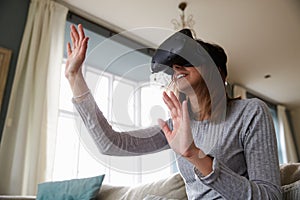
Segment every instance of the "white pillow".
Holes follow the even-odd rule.
[[[281,187],[283,195],[283,200],[296,200],[300,199],[300,163],[288,163],[280,165],[280,169],[281,181],[282,187]]]
[[[166,198],[158,200],[173,199],[180,199],[187,200],[184,181],[179,173],[176,173],[168,178],[145,184],[139,185],[134,187],[130,187],[114,186],[103,184],[101,188],[100,192],[97,197],[97,199],[113,200],[120,199],[129,199],[127,200],[136,199],[140,199],[149,198],[155,196],[161,198]]]
[[[300,163],[284,163],[286,164],[281,164],[280,166],[281,184],[283,185],[287,185],[297,181],[300,180]]]
[[[153,195],[148,195],[142,200],[180,200],[178,199],[171,199],[159,196]]]

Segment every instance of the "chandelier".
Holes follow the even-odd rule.
[[[180,21],[176,20],[178,19],[173,19],[172,18],[171,23],[173,23],[175,31],[176,30],[180,30],[185,28],[189,28],[192,32],[194,37],[196,36],[196,34],[193,28],[195,21],[193,19],[193,15],[189,15],[186,19],[185,12],[185,10],[187,6],[187,2],[181,2],[178,6],[178,7],[181,12],[180,17]]]

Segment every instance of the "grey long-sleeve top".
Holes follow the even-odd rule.
[[[280,175],[277,150],[276,137],[271,117],[265,104],[261,101],[257,99],[248,99],[246,100],[236,100],[228,102],[227,112],[225,121],[216,126],[207,121],[195,121],[191,120],[191,128],[196,146],[202,149],[208,154],[213,157],[213,172],[204,177],[195,167],[184,158],[177,156],[177,164],[180,172],[185,182],[187,194],[189,199],[238,199],[242,200],[249,199],[259,200],[264,199],[281,199]],[[99,109],[92,95],[90,94],[79,103],[73,102],[91,136],[95,142],[100,152],[109,155],[127,156],[144,154],[156,152],[170,148],[163,133],[158,126],[155,126],[140,130],[125,132],[117,132],[113,130]]]

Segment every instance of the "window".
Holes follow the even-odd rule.
[[[173,152],[169,150],[149,155],[134,157],[118,158],[106,156],[101,156],[100,160],[95,157],[93,149],[87,148],[87,141],[83,138],[83,134],[87,134],[81,120],[73,120],[77,114],[70,101],[72,97],[68,84],[64,76],[64,64],[62,68],[61,94],[60,98],[59,123],[57,137],[55,161],[55,166],[53,172],[53,179],[57,180],[61,180],[82,177],[86,177],[104,173],[106,174],[105,182],[116,185],[132,185],[138,183],[152,181],[165,177],[175,172],[173,160],[174,160]],[[128,80],[124,80],[112,74],[105,73],[90,66],[84,66],[85,77],[90,89],[93,91],[95,99],[102,112],[116,131],[123,131],[146,127],[153,125],[155,119],[159,117],[165,119],[167,115],[166,110],[161,101],[161,94],[162,90],[152,85],[139,84]],[[128,171],[121,171],[115,166],[122,164],[122,169],[128,168]],[[135,175],[134,172],[140,172]],[[120,113],[124,114],[118,115]]]
[[[97,104],[105,117],[116,131],[124,131],[143,128],[155,124],[158,117],[165,119],[167,118],[167,110],[162,100],[162,89],[152,84],[138,76],[139,79],[134,79],[131,73],[118,72],[114,65],[118,65],[119,69],[124,66],[130,66],[133,61],[135,65],[142,66],[138,63],[150,63],[150,56],[140,52],[134,51],[127,46],[114,42],[105,47],[105,51],[96,54],[97,48],[101,42],[105,40],[105,37],[96,33],[86,29],[86,33],[94,43],[90,42],[88,53],[83,72],[88,85],[92,92]],[[59,114],[57,136],[55,147],[55,155],[53,173],[53,180],[64,180],[68,179],[95,176],[101,174],[105,174],[104,183],[116,185],[132,185],[157,180],[177,171],[174,161],[173,151],[169,150],[144,156],[128,157],[114,157],[96,154],[97,150],[95,146],[89,137],[83,123],[80,119],[71,102],[72,94],[69,84],[64,76],[65,60],[62,65],[61,78],[60,95]],[[107,68],[103,67],[109,63],[105,58],[110,58],[115,51],[119,51],[120,49],[128,51],[127,56],[122,56],[116,60]],[[66,42],[68,42],[68,34],[71,21],[66,24]],[[101,54],[103,59],[98,59]]]

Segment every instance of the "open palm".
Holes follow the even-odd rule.
[[[72,47],[70,43],[68,43],[67,48],[67,52],[68,56],[66,64],[65,72],[65,76],[68,78],[72,78],[71,77],[76,75],[80,70],[83,62],[84,62],[86,54],[88,40],[89,38],[85,36],[85,34],[83,28],[81,24],[78,25],[78,31],[74,25],[71,25],[71,30],[70,34],[72,42]]]
[[[163,95],[163,99],[168,108],[170,112],[173,124],[173,130],[171,131],[168,126],[163,120],[159,120],[160,127],[161,127],[166,137],[171,148],[177,153],[185,157],[188,157],[190,153],[191,152],[196,148],[191,132],[189,115],[188,113],[187,102],[185,101],[181,104],[176,97],[172,91],[170,95],[170,96],[165,93]]]

